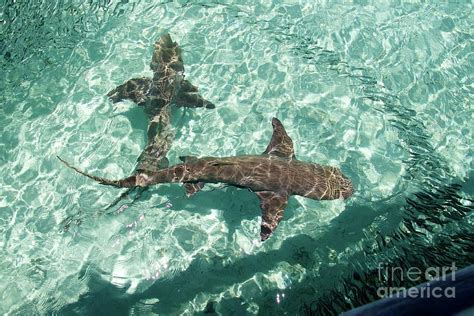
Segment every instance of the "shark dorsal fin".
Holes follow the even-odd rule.
[[[261,191],[256,193],[260,200],[260,205],[262,212],[261,232],[260,233],[262,241],[266,240],[273,232],[276,228],[283,217],[284,210],[287,205],[288,201],[288,197],[286,194],[269,191]]]
[[[293,143],[292,139],[288,136],[281,122],[276,118],[272,118],[273,133],[272,138],[265,151],[264,154],[267,154],[271,156],[276,156],[282,158],[288,159],[290,160],[295,158],[294,152]]]

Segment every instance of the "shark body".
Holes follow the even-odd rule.
[[[205,183],[223,183],[241,188],[247,188],[256,193],[260,200],[260,207],[262,211],[262,218],[260,236],[262,241],[267,239],[273,232],[283,217],[284,210],[291,195],[298,195],[317,200],[345,199],[351,196],[353,192],[352,182],[336,168],[297,160],[294,153],[293,142],[278,119],[272,118],[273,134],[271,140],[263,154],[229,157],[207,157],[199,158],[191,156],[181,157],[182,163],[156,171],[142,171],[128,178],[117,180],[112,180],[88,174],[72,166],[58,157],[63,162],[69,167],[82,174],[102,184],[123,188],[143,187],[163,183],[183,183],[189,197],[201,189]]]

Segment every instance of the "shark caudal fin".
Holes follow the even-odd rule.
[[[89,174],[73,166],[58,156],[56,157],[67,167],[72,169],[78,173],[87,177],[101,184],[121,188],[129,188],[139,186],[144,186],[139,184],[137,180],[137,176],[132,176],[124,179],[118,180],[111,180]]]

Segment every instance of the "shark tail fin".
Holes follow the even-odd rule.
[[[72,169],[78,173],[87,177],[101,184],[121,188],[129,188],[136,187],[137,185],[136,176],[132,176],[124,179],[118,180],[111,180],[89,174],[73,166],[58,156],[56,157],[66,166]]]

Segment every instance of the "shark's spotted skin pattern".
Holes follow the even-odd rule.
[[[118,187],[142,187],[162,183],[176,182],[183,183],[189,195],[193,194],[201,189],[205,183],[224,183],[238,187],[247,188],[256,193],[260,200],[260,206],[262,210],[261,240],[266,240],[273,232],[283,217],[284,210],[288,202],[288,197],[292,195],[298,195],[317,200],[345,199],[351,196],[353,192],[353,187],[351,181],[343,175],[339,169],[297,160],[294,154],[293,143],[279,120],[275,118],[272,121],[273,133],[271,141],[262,155],[254,155],[218,158],[214,157],[197,158],[192,156],[180,157],[183,163],[164,169],[150,172],[144,171],[122,180],[110,180],[88,174],[64,162],[68,166],[80,173],[103,184]]]

